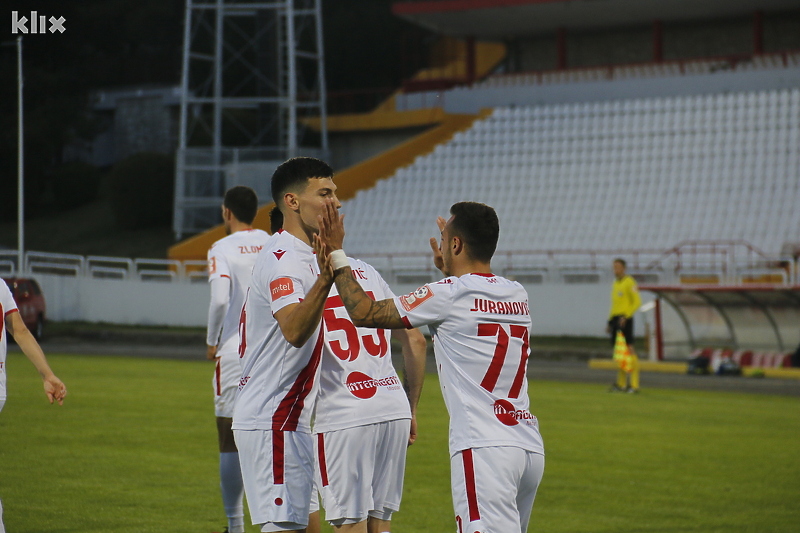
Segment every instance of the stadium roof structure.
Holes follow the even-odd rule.
[[[411,22],[439,33],[456,37],[471,37],[488,40],[505,39],[552,31],[558,28],[573,29],[587,29],[644,24],[656,21],[699,20],[713,18],[739,16],[761,11],[796,9],[798,4],[797,0],[517,0],[415,0],[396,2],[392,8],[394,14]]]
[[[687,352],[703,346],[723,346],[739,349],[766,349],[781,352],[792,350],[800,343],[800,285],[756,284],[730,285],[684,285],[640,285],[640,290],[652,292],[660,299],[669,304],[678,320],[670,326],[668,318],[657,300],[655,322],[658,359],[663,359],[665,345],[684,346]]]

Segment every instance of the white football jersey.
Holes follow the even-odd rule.
[[[222,277],[230,278],[229,306],[225,315],[221,333],[217,343],[209,343],[218,346],[218,353],[220,357],[238,353],[238,332],[239,320],[247,289],[249,285],[253,267],[256,257],[270,236],[267,232],[257,229],[252,229],[235,232],[215,242],[208,252],[208,264],[209,282]]]
[[[334,285],[327,300],[324,313],[325,340],[320,373],[320,388],[316,403],[314,433],[322,433],[387,421],[411,418],[409,402],[392,363],[390,340],[391,330],[355,327],[352,322]],[[394,298],[392,291],[376,270],[365,262],[348,257],[355,278],[373,300]]]
[[[323,336],[319,325],[304,346],[295,349],[284,337],[273,314],[286,306],[302,301],[317,279],[316,261],[312,248],[289,233],[282,230],[272,236],[258,255],[240,319],[240,350],[242,373],[234,406],[233,429],[248,430],[298,431],[310,434],[310,417],[318,387],[317,374],[322,351]]]
[[[11,292],[9,288],[4,281],[0,279],[0,400],[6,400],[6,374],[7,338],[5,323],[6,317],[13,312],[17,312],[18,309]]]
[[[395,304],[407,327],[429,326],[433,340],[441,388],[450,417],[450,455],[465,449],[492,446],[514,446],[538,453],[545,453],[536,418],[529,411],[526,371],[530,351],[529,344],[530,320],[527,291],[518,283],[498,276],[479,274],[468,274],[460,277],[451,277],[421,287],[411,294],[395,298]]]

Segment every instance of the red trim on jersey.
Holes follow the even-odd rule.
[[[492,277],[496,277],[496,275],[491,273],[470,273],[470,275],[474,275],[484,277],[488,277],[486,278]]]
[[[322,433],[318,433],[318,454],[320,469],[321,479],[323,487],[329,484],[327,471],[327,467],[325,458],[324,445],[324,438]]]
[[[272,435],[273,455],[273,476],[274,484],[284,484],[284,463],[285,459],[284,452],[284,431],[273,431]]]
[[[218,277],[222,278],[222,277],[226,278],[231,279],[229,275],[222,274]]]
[[[401,317],[401,319],[407,329],[413,329],[414,327],[410,322],[407,317]]]
[[[281,401],[272,418],[272,431],[295,431],[304,407],[305,400],[312,388],[321,357],[323,345],[323,328],[321,328],[309,362],[299,373],[294,383],[289,391]]]
[[[466,493],[469,511],[469,518],[470,522],[478,520],[481,518],[478,506],[476,489],[474,471],[472,449],[466,449],[462,451],[462,457],[464,466]]]
[[[218,357],[215,370],[216,395],[221,396],[221,361]]]
[[[15,312],[19,312],[18,308],[14,308],[4,313],[6,314],[2,315],[5,317]],[[2,309],[1,307],[0,310]]]

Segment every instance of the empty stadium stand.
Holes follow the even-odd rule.
[[[497,207],[502,229],[498,251],[507,255],[506,268],[552,267],[552,251],[586,251],[573,262],[578,269],[587,267],[590,251],[633,250],[660,252],[686,241],[743,241],[766,257],[777,258],[800,242],[800,89],[769,91],[497,108],[492,114],[387,179],[346,202],[349,251],[356,256],[392,255],[392,261],[422,269],[428,249],[427,237],[437,235],[435,216],[446,216],[451,203],[463,200],[481,201]],[[560,267],[574,266],[562,259]]]
[[[476,86],[483,88],[536,85],[630,79],[652,78],[689,75],[708,74],[719,72],[741,72],[800,67],[800,51],[753,55],[666,61],[637,64],[613,65],[581,68],[559,69],[546,71],[505,73],[488,76]]]

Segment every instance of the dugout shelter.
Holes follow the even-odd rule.
[[[651,349],[658,360],[681,359],[710,350],[721,350],[745,366],[788,366],[788,354],[794,351],[800,343],[800,285],[760,284],[718,285],[684,285],[642,285],[639,289],[655,294],[653,343]]]

